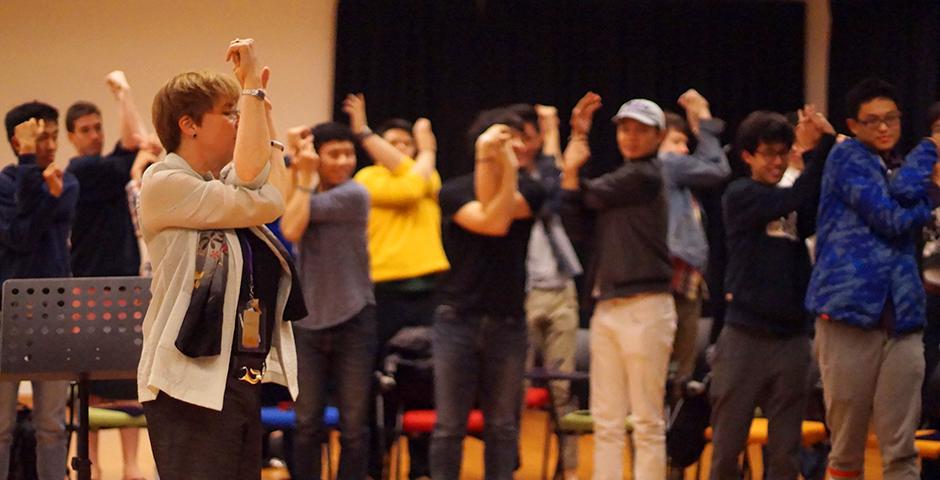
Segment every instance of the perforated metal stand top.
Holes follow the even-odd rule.
[[[95,277],[85,278],[13,279],[3,283],[2,318],[0,325],[0,380],[29,379],[77,379],[82,372],[92,379],[135,378],[142,342],[142,323],[150,298],[150,279],[137,277]]]
[[[53,278],[8,280],[3,283],[2,314],[0,318],[0,380],[77,380],[80,410],[76,455],[72,459],[72,468],[76,470],[79,480],[91,480],[91,462],[88,457],[88,379],[135,379],[143,340],[142,323],[150,301],[150,279],[137,277],[95,277],[91,278]]]

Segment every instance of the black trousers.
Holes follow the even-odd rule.
[[[158,473],[161,480],[259,480],[261,476],[262,460],[262,438],[264,433],[260,418],[260,403],[261,384],[254,385],[234,379],[230,375],[225,391],[222,411],[216,411],[178,400],[160,392],[156,400],[142,403],[148,422],[148,432]]]

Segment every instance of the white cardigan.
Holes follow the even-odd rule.
[[[267,183],[270,164],[251,182],[240,182],[231,163],[221,171],[221,180],[201,177],[181,156],[172,153],[148,169],[143,177],[139,205],[141,230],[153,263],[152,299],[143,324],[143,346],[138,371],[138,395],[141,402],[155,399],[160,391],[176,399],[221,412],[233,343],[236,307],[240,287],[243,261],[239,242],[234,228],[249,228],[264,241],[271,244],[259,229],[284,213],[284,201],[277,189]],[[176,348],[175,342],[192,294],[199,230],[223,229],[230,253],[223,312],[221,354],[216,356],[195,358],[187,357]],[[282,320],[291,285],[290,271],[286,259],[277,254],[282,265],[275,311],[275,327],[264,380],[286,385],[294,398],[297,394],[297,361],[291,324]]]

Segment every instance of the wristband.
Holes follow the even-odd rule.
[[[271,140],[270,143],[271,147],[276,148],[282,152],[284,152],[286,148],[284,144],[276,140]]]
[[[356,139],[360,142],[361,142],[366,138],[370,136],[375,134],[367,125],[360,133],[356,134]]]

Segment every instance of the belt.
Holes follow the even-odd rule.
[[[245,382],[254,385],[261,383],[266,371],[266,365],[264,361],[261,361],[260,368],[253,368],[260,365],[244,365],[237,357],[233,359],[233,370],[232,375],[236,380]]]

